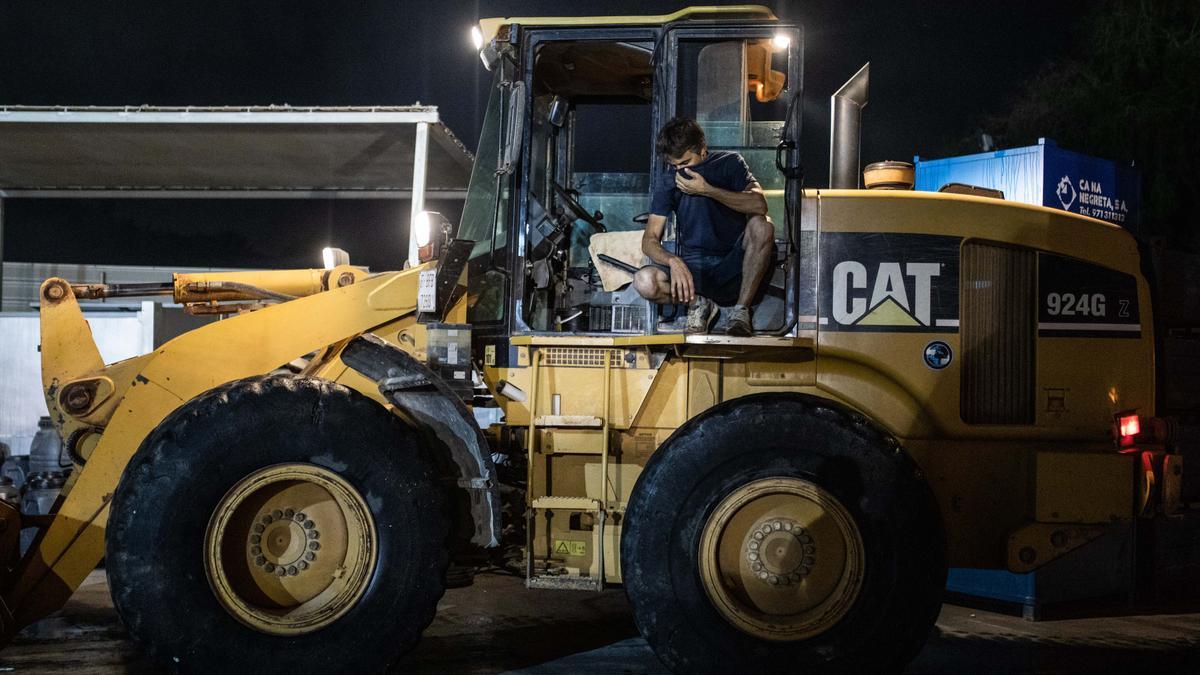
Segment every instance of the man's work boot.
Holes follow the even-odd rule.
[[[728,316],[726,327],[726,334],[732,336],[751,336],[753,333],[753,327],[750,309],[746,306],[742,305],[735,305]]]
[[[706,333],[719,315],[719,307],[709,299],[697,295],[688,310],[685,332],[690,333]]]

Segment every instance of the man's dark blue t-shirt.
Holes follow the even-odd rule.
[[[676,168],[671,167],[660,173],[653,191],[650,213],[668,217],[672,211],[676,214],[677,236],[681,254],[723,255],[732,250],[745,228],[748,217],[709,197],[684,194],[675,184]],[[712,186],[735,192],[743,192],[755,179],[745,161],[738,153],[726,151],[710,151],[704,161],[685,170],[701,175]]]

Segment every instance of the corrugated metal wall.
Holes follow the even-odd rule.
[[[38,418],[48,414],[41,388],[39,344],[40,340],[39,319],[36,314],[29,314],[0,316],[0,385],[0,442],[8,447],[8,453],[27,454],[37,427]],[[103,314],[88,314],[87,319],[100,352],[107,364],[153,350],[153,303],[146,303],[146,307],[137,312],[110,312]]]
[[[1031,250],[971,242],[962,248],[961,332],[962,348],[961,413],[964,422],[976,424],[1032,424],[1034,420],[1036,313],[1036,253]]]
[[[936,191],[948,183],[955,182],[1001,190],[1006,200],[1035,205],[1043,205],[1043,173],[1044,155],[1042,145],[936,160],[917,160],[915,170],[916,190]]]
[[[92,265],[16,262],[3,262],[2,303],[0,311],[9,312],[37,311],[38,288],[45,279],[52,277],[60,277],[75,283],[115,283],[170,282],[172,272],[188,273],[216,271],[229,271],[222,268],[176,268],[144,266]],[[113,304],[124,304],[138,307],[138,302],[121,301]],[[171,298],[156,298],[158,302],[169,303]]]

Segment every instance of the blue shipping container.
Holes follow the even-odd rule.
[[[914,156],[916,190],[936,191],[948,183],[960,183],[1001,190],[1007,200],[1057,208],[1107,221],[1138,232],[1141,191],[1140,172],[1129,164],[1092,157],[1060,148],[1052,140],[1039,139],[1039,145],[928,161]]]

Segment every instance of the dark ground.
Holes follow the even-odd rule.
[[[630,610],[621,589],[596,594],[573,591],[527,591],[518,578],[483,574],[472,587],[449,590],[420,646],[402,662],[405,673],[493,673],[514,672],[543,675],[563,673],[666,673],[634,628]],[[1002,673],[1200,673],[1200,613],[1126,616],[1028,622],[1014,616],[953,605],[944,606],[935,634],[908,671],[915,674]],[[26,630],[0,654],[0,672],[61,673],[155,672],[129,640],[112,607],[103,571],[94,572],[61,612]]]

